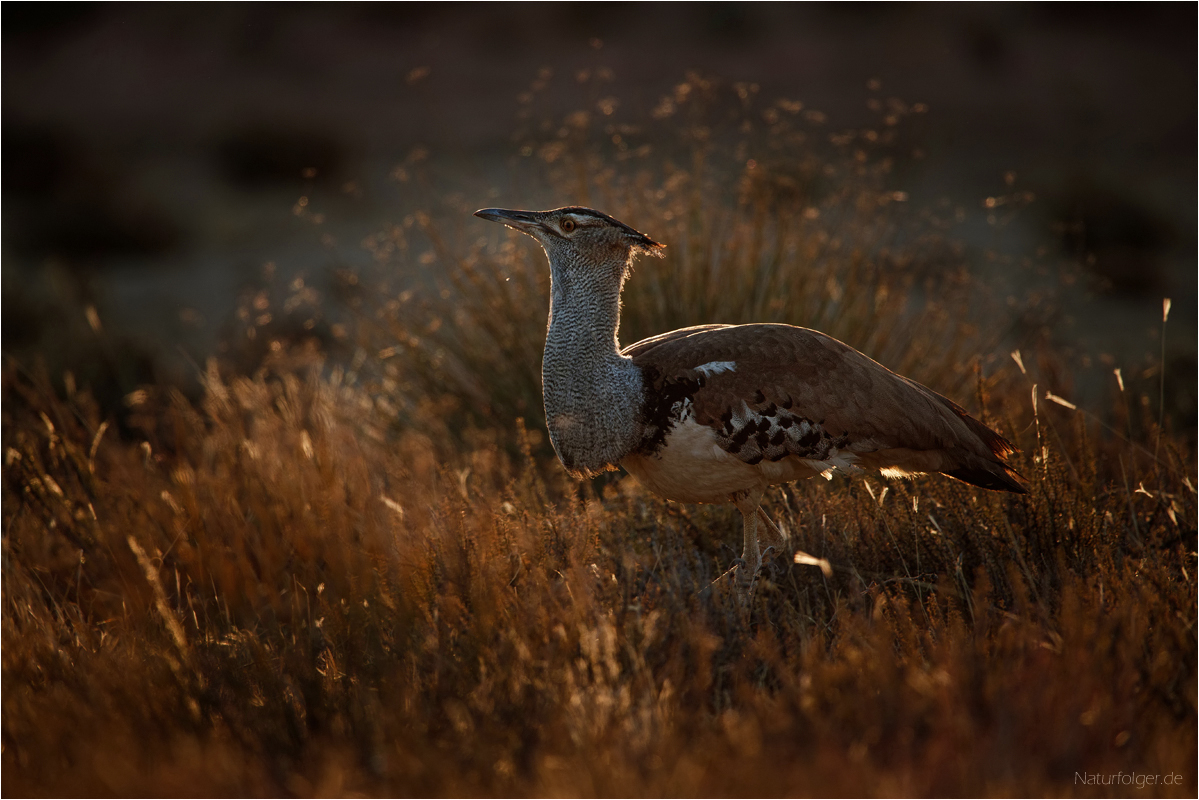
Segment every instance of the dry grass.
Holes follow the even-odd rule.
[[[47,377],[9,362],[3,374],[3,790],[6,795],[399,795],[1125,795],[1129,786],[1080,786],[1075,775],[1154,775],[1143,795],[1196,794],[1196,499],[1189,437],[1161,429],[1153,415],[1103,418],[1138,439],[1132,443],[1080,412],[1029,398],[1030,383],[1067,370],[1024,340],[1029,377],[1010,367],[1007,312],[975,303],[986,294],[932,218],[896,213],[887,160],[900,107],[883,105],[873,140],[862,131],[822,151],[820,121],[789,104],[753,105],[752,87],[721,87],[693,79],[641,130],[574,117],[518,143],[548,164],[551,182],[670,243],[667,261],[639,265],[626,299],[626,340],[695,321],[769,319],[820,327],[939,389],[968,398],[1023,448],[1016,465],[1033,487],[1027,498],[998,495],[947,480],[806,482],[773,492],[768,504],[796,548],[830,559],[834,578],[779,558],[745,627],[728,595],[705,588],[727,565],[739,532],[731,509],[668,504],[615,477],[580,486],[564,478],[541,432],[538,368],[547,282],[540,254],[513,236],[469,243],[446,217],[413,214],[407,227],[371,242],[381,263],[411,282],[358,302],[340,367],[311,341],[286,339],[319,305],[299,286],[256,331],[248,369],[209,363],[201,402],[152,386],[131,397],[119,431],[84,391],[57,392]],[[420,289],[415,270],[434,263],[446,285]]]

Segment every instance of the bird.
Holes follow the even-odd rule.
[[[760,507],[767,487],[819,475],[877,473],[889,478],[936,472],[981,488],[1027,494],[1020,475],[1005,460],[1016,451],[1011,443],[951,400],[892,371],[848,345],[815,330],[781,323],[706,324],[669,331],[623,347],[618,338],[622,290],[637,256],[664,256],[665,246],[606,213],[577,205],[544,211],[485,208],[474,214],[533,237],[543,248],[550,267],[550,305],[542,368],[544,412],[551,442],[566,472],[580,481],[622,467],[653,493],[675,502],[735,505],[742,515],[742,553],[730,569],[742,606],[751,600],[764,555],[758,536],[759,518],[774,527]]]

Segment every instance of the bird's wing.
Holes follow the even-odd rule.
[[[679,401],[688,402],[695,421],[715,429],[724,448],[751,463],[797,455],[818,460],[831,450],[852,452],[861,466],[903,472],[942,472],[986,487],[1024,491],[1001,459],[1014,451],[1010,443],[946,398],[891,371],[852,348],[817,331],[781,324],[755,324],[734,326],[708,325],[674,331],[632,344],[623,351],[642,369],[647,385],[649,426],[669,427],[666,417]]]

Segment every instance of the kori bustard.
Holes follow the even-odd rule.
[[[551,301],[542,372],[544,406],[550,438],[562,464],[574,478],[588,478],[621,466],[660,497],[687,503],[734,503],[743,516],[743,552],[734,575],[740,599],[747,600],[763,559],[757,536],[761,501],[766,487],[816,475],[873,470],[888,476],[940,473],[983,488],[1025,494],[1017,473],[1002,460],[1014,451],[1010,443],[950,400],[891,371],[846,344],[813,330],[784,324],[702,325],[661,334],[622,348],[618,340],[621,292],[635,255],[662,256],[663,245],[606,214],[581,206],[545,211],[482,209],[475,214],[534,237],[547,253],[551,273]]]

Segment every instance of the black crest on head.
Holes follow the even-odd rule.
[[[665,246],[626,224],[602,212],[587,207],[571,206],[558,209],[553,213],[569,213],[584,216],[589,216],[604,220],[611,225],[623,231],[639,245],[648,251],[652,252]]]

